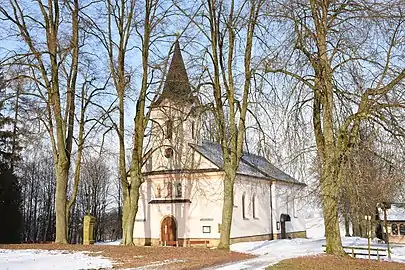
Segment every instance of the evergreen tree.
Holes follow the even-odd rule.
[[[6,89],[3,76],[0,73],[0,162],[3,166],[6,165],[10,166],[12,159],[12,153],[13,131],[12,133],[13,122],[12,118],[5,113],[6,109],[6,104],[7,96],[5,91]]]
[[[21,208],[20,210],[21,200],[21,195],[17,177],[13,173],[9,167],[5,164],[0,164],[0,216],[2,217],[2,221],[0,223],[0,243],[16,243],[20,242],[21,235],[22,221]]]
[[[2,218],[2,222],[0,222],[0,243],[16,243],[20,242],[20,238],[22,225],[21,202],[21,193],[17,177],[13,173],[12,165],[15,158],[13,151],[13,136],[15,136],[12,130],[13,124],[12,118],[8,116],[4,112],[6,98],[1,98],[0,103],[0,215]],[[0,90],[3,97],[5,86],[4,81],[2,76],[0,76]]]
[[[11,165],[12,157],[12,140],[13,134],[11,128],[12,124],[12,119],[2,113],[4,106],[4,102],[0,100],[0,161],[3,165],[4,166],[8,167]]]

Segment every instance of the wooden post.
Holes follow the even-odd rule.
[[[377,250],[377,257],[378,261],[380,261],[379,250],[378,248]]]
[[[384,223],[386,238],[385,240],[387,245],[387,254],[389,259],[391,259],[391,253],[390,248],[389,237],[387,221],[387,220],[386,203],[383,203],[384,217]]]
[[[370,232],[369,229],[367,233],[368,235],[368,257],[370,260],[370,251],[371,253],[370,248]],[[370,224],[367,224],[367,228],[368,226]]]
[[[365,216],[366,224],[366,230],[368,242],[368,257],[370,260],[370,231],[369,227],[371,227],[371,216]]]
[[[354,247],[352,247],[352,254],[353,258],[355,258]]]

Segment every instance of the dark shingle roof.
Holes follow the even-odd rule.
[[[237,172],[239,174],[263,178],[270,180],[275,180],[288,182],[305,185],[279,169],[272,164],[264,157],[244,152]],[[216,143],[210,142],[204,142],[201,144],[191,144],[189,145],[219,168],[223,170],[223,162],[221,145]]]
[[[178,102],[186,102],[192,100],[191,90],[189,81],[187,73],[182,56],[178,39],[175,43],[174,50],[168,73],[167,74],[163,90],[155,105],[159,105],[161,101],[165,99],[169,99]]]

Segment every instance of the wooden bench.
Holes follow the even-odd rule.
[[[206,248],[207,246],[209,243],[209,241],[208,240],[189,240],[187,241],[189,248],[192,245],[205,245]]]
[[[160,241],[160,245],[165,246],[174,246],[178,247],[179,245],[178,241]]]
[[[362,256],[369,256],[368,249],[369,251],[368,247],[347,246],[346,246],[342,246],[346,254],[350,255],[354,258],[359,255]],[[370,247],[370,257],[377,257],[377,260],[380,260],[380,256],[381,257],[387,256],[388,252],[386,248],[380,248]],[[324,247],[324,252],[326,252],[326,245],[322,245],[323,249]]]
[[[174,246],[179,247],[182,242],[183,244],[181,245],[187,244],[185,245],[190,247],[193,245],[205,245],[206,248],[209,243],[209,241],[207,240],[186,240],[184,241],[180,241],[180,244],[179,241],[159,241],[159,244],[162,246]]]

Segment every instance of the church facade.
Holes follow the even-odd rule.
[[[193,97],[178,41],[176,42],[170,66],[162,93],[158,100],[152,104],[151,120],[152,124],[150,136],[150,153],[145,163],[144,176],[139,202],[139,207],[134,226],[134,242],[138,245],[182,245],[203,243],[209,246],[216,246],[219,242],[222,216],[223,182],[224,174],[221,148],[219,144],[200,140],[199,131],[203,120],[199,112],[198,99]],[[262,156],[244,153],[235,179],[233,218],[231,232],[231,242],[254,241],[283,238],[306,237],[304,216],[300,215],[302,204],[297,194],[305,185],[277,168]]]

